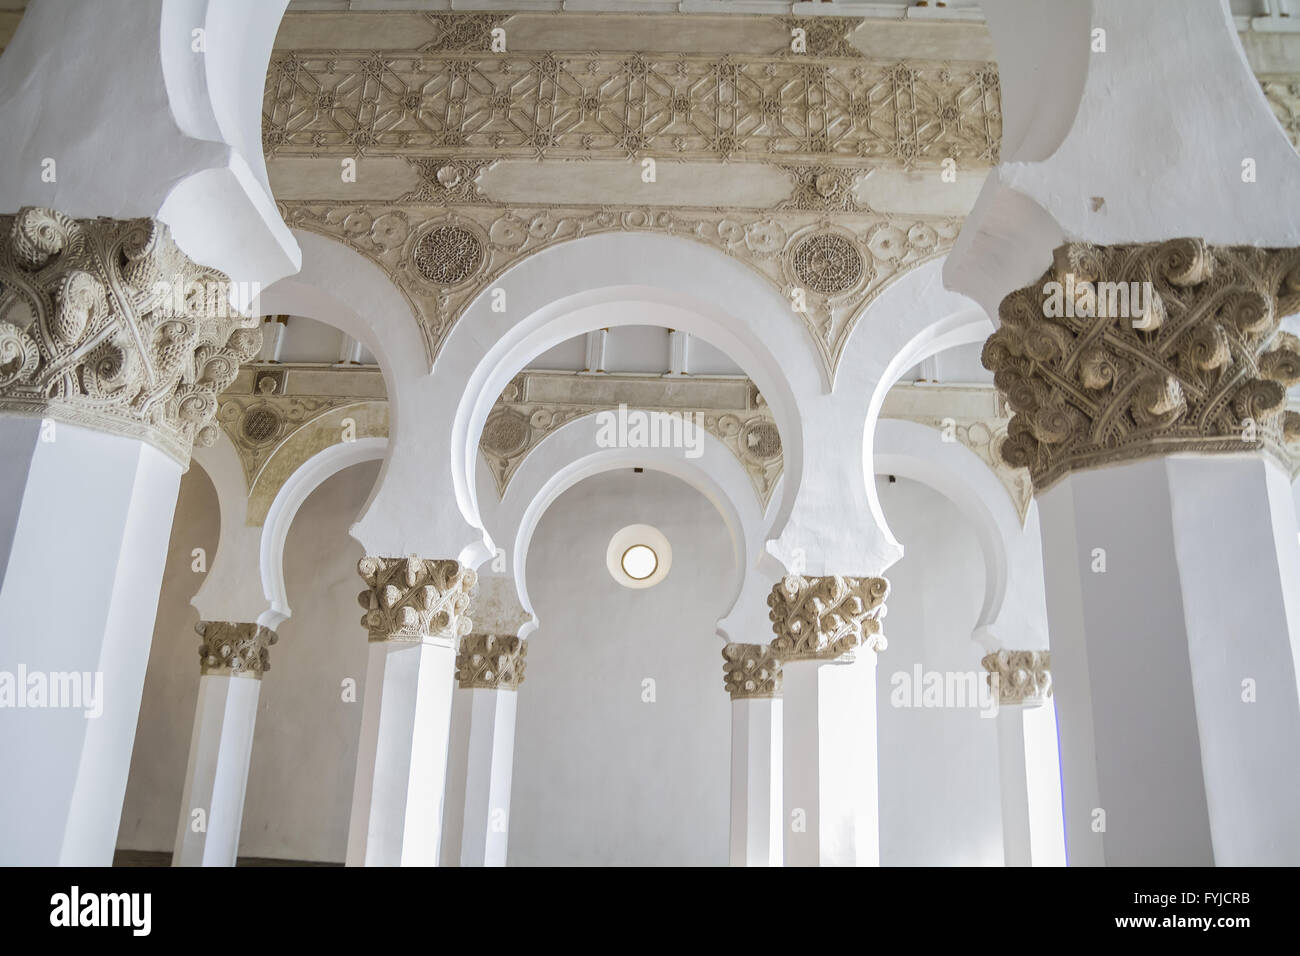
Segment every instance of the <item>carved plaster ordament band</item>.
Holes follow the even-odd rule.
[[[1071,473],[1112,463],[1179,452],[1212,453],[1265,452],[1287,463],[1283,443],[1300,437],[1300,415],[1285,411],[1286,388],[1300,380],[1300,340],[1279,328],[1280,318],[1300,310],[1300,249],[1267,249],[1245,246],[1209,246],[1200,239],[1175,239],[1168,242],[1100,247],[1073,242],[1056,249],[1054,265],[1035,284],[1007,295],[999,308],[1001,327],[987,340],[982,358],[1014,413],[1001,453],[1008,464],[1029,467],[1037,494]]]
[[[501,690],[517,690],[524,679],[527,642],[516,636],[470,633],[462,639],[456,661],[458,683],[461,688],[475,688]]]
[[[251,359],[261,347],[261,333],[255,321],[236,314],[229,302],[230,280],[221,272],[195,264],[173,243],[166,225],[156,220],[72,219],[51,209],[25,207],[13,216],[0,216],[0,411],[56,420],[147,441],[187,467],[194,444],[209,445],[216,439],[217,396],[233,381],[241,362]]]
[[[829,660],[850,654],[861,646],[879,652],[887,646],[879,620],[885,613],[884,603],[889,591],[889,584],[884,578],[839,576],[808,577],[788,575],[774,586],[768,597],[769,614],[776,637],[769,646],[774,654],[784,662],[795,660]]]
[[[724,661],[724,688],[730,695],[732,700],[763,698],[778,698],[782,696],[782,672],[780,660],[772,653],[770,645],[727,643],[722,650]]]
[[[366,556],[358,562],[358,571],[368,587],[358,595],[359,604],[367,610],[360,623],[367,629],[371,641],[421,642],[431,638],[455,639],[469,633],[472,627],[469,611],[477,578],[473,570],[465,568],[456,560],[425,560],[417,557],[393,558]]]
[[[202,640],[199,652],[202,675],[246,677],[260,680],[264,672],[269,671],[269,647],[278,641],[277,632],[256,623],[243,623],[212,621],[200,621],[195,628]]]
[[[981,663],[989,673],[987,677],[989,687],[998,694],[1000,705],[1034,704],[1041,703],[1051,696],[1052,690],[1050,667],[1050,651],[1020,651],[1002,650],[982,657]]]

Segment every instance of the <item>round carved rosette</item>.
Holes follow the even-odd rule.
[[[466,220],[448,218],[427,223],[412,236],[407,257],[408,271],[423,285],[439,290],[463,287],[481,278],[489,263],[488,238],[477,225]]]
[[[797,284],[808,291],[827,297],[844,296],[859,286],[868,273],[868,266],[851,237],[833,231],[827,230],[812,233],[796,241],[790,252],[790,269]]]

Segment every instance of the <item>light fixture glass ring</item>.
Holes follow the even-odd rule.
[[[643,580],[650,577],[658,568],[658,558],[654,549],[644,544],[634,544],[624,551],[620,563],[625,573],[635,580]]]

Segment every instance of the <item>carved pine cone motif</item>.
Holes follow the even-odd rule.
[[[460,638],[473,629],[469,613],[477,579],[474,571],[453,560],[425,560],[418,558],[390,558],[367,556],[358,561],[358,571],[368,587],[357,595],[359,603],[366,611],[360,622],[369,632],[370,640],[417,641],[430,637]]]
[[[278,641],[278,633],[255,623],[200,621],[194,628],[202,639],[199,651],[202,674],[210,674],[259,678],[269,669],[269,647]]]
[[[262,345],[256,317],[238,316],[229,305],[230,280],[221,272],[195,264],[173,243],[166,225],[156,220],[73,219],[51,209],[27,207],[12,216],[0,216],[0,358],[0,408],[22,414],[39,415],[147,440],[186,466],[194,444],[209,445],[215,440],[216,397],[231,383],[241,363],[253,358]]]
[[[1107,247],[1068,243],[1056,250],[1053,265],[1036,284],[1009,294],[1000,305],[1001,327],[985,343],[982,359],[1014,413],[1000,453],[1010,465],[1029,468],[1036,490],[1042,491],[1072,471],[1110,462],[1183,451],[1226,452],[1261,449],[1285,460],[1284,442],[1300,440],[1300,417],[1285,410],[1285,389],[1300,380],[1300,340],[1279,328],[1280,318],[1300,310],[1300,250],[1208,245],[1196,238]]]
[[[1019,704],[1029,701],[1043,700],[1052,695],[1052,685],[1050,667],[1050,651],[1018,651],[1002,650],[983,657],[981,663],[988,672],[988,686],[998,695],[1000,704]]]
[[[783,687],[783,675],[780,661],[772,651],[770,645],[727,643],[722,650],[724,661],[724,687],[732,699],[769,698],[781,696]]]
[[[774,587],[768,597],[769,613],[775,637],[769,646],[774,654],[783,661],[801,659],[832,659],[862,647],[881,652],[888,645],[879,623],[885,612],[884,604],[890,586],[885,578],[834,576],[810,577],[787,575]]]
[[[527,642],[516,636],[470,633],[462,639],[456,661],[458,683],[461,688],[507,689],[517,689],[524,679]]]

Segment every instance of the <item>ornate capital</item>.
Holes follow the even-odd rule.
[[[506,636],[478,633],[471,633],[462,638],[456,660],[457,678],[460,688],[477,688],[501,690],[517,690],[525,675],[525,659],[527,652],[527,642],[515,636]]]
[[[773,653],[770,645],[727,643],[722,650],[724,661],[724,687],[733,700],[759,698],[773,698],[782,696],[782,675],[781,662]]]
[[[72,219],[51,209],[26,207],[13,216],[0,216],[0,410],[43,417],[146,440],[186,466],[194,444],[209,445],[216,439],[217,396],[233,381],[239,365],[256,355],[262,340],[255,320],[238,315],[229,304],[230,280],[221,272],[195,264],[172,242],[167,225],[155,220]]]
[[[270,669],[268,648],[279,640],[276,632],[256,623],[246,623],[211,621],[200,621],[195,628],[202,641],[199,651],[202,675],[246,677],[260,680],[264,672]]]
[[[787,574],[768,595],[769,614],[776,637],[769,646],[772,652],[783,661],[808,659],[827,660],[851,653],[860,646],[876,651],[884,650],[887,645],[880,623],[890,585],[884,578],[839,576],[807,577]]]
[[[1225,453],[1259,450],[1287,461],[1282,442],[1300,436],[1300,416],[1284,410],[1286,387],[1300,381],[1300,340],[1279,329],[1279,319],[1300,309],[1300,250],[1208,245],[1199,239],[1178,239],[1157,243],[1105,246],[1071,243],[1056,249],[1054,264],[1036,284],[1009,294],[1000,305],[1001,327],[988,339],[981,357],[1014,413],[1001,454],[1010,465],[1029,467],[1037,493],[1071,473],[1115,462],[1180,452]]]
[[[457,560],[425,560],[417,557],[397,558],[366,556],[359,561],[358,570],[368,587],[360,592],[358,600],[367,613],[360,620],[371,641],[394,641],[416,643],[431,638],[457,638],[469,633],[472,625],[468,614],[477,578],[475,572],[463,567]]]
[[[1020,651],[1002,650],[983,657],[981,663],[988,672],[988,686],[997,694],[1001,705],[1034,704],[1043,702],[1051,693],[1050,651]]]

